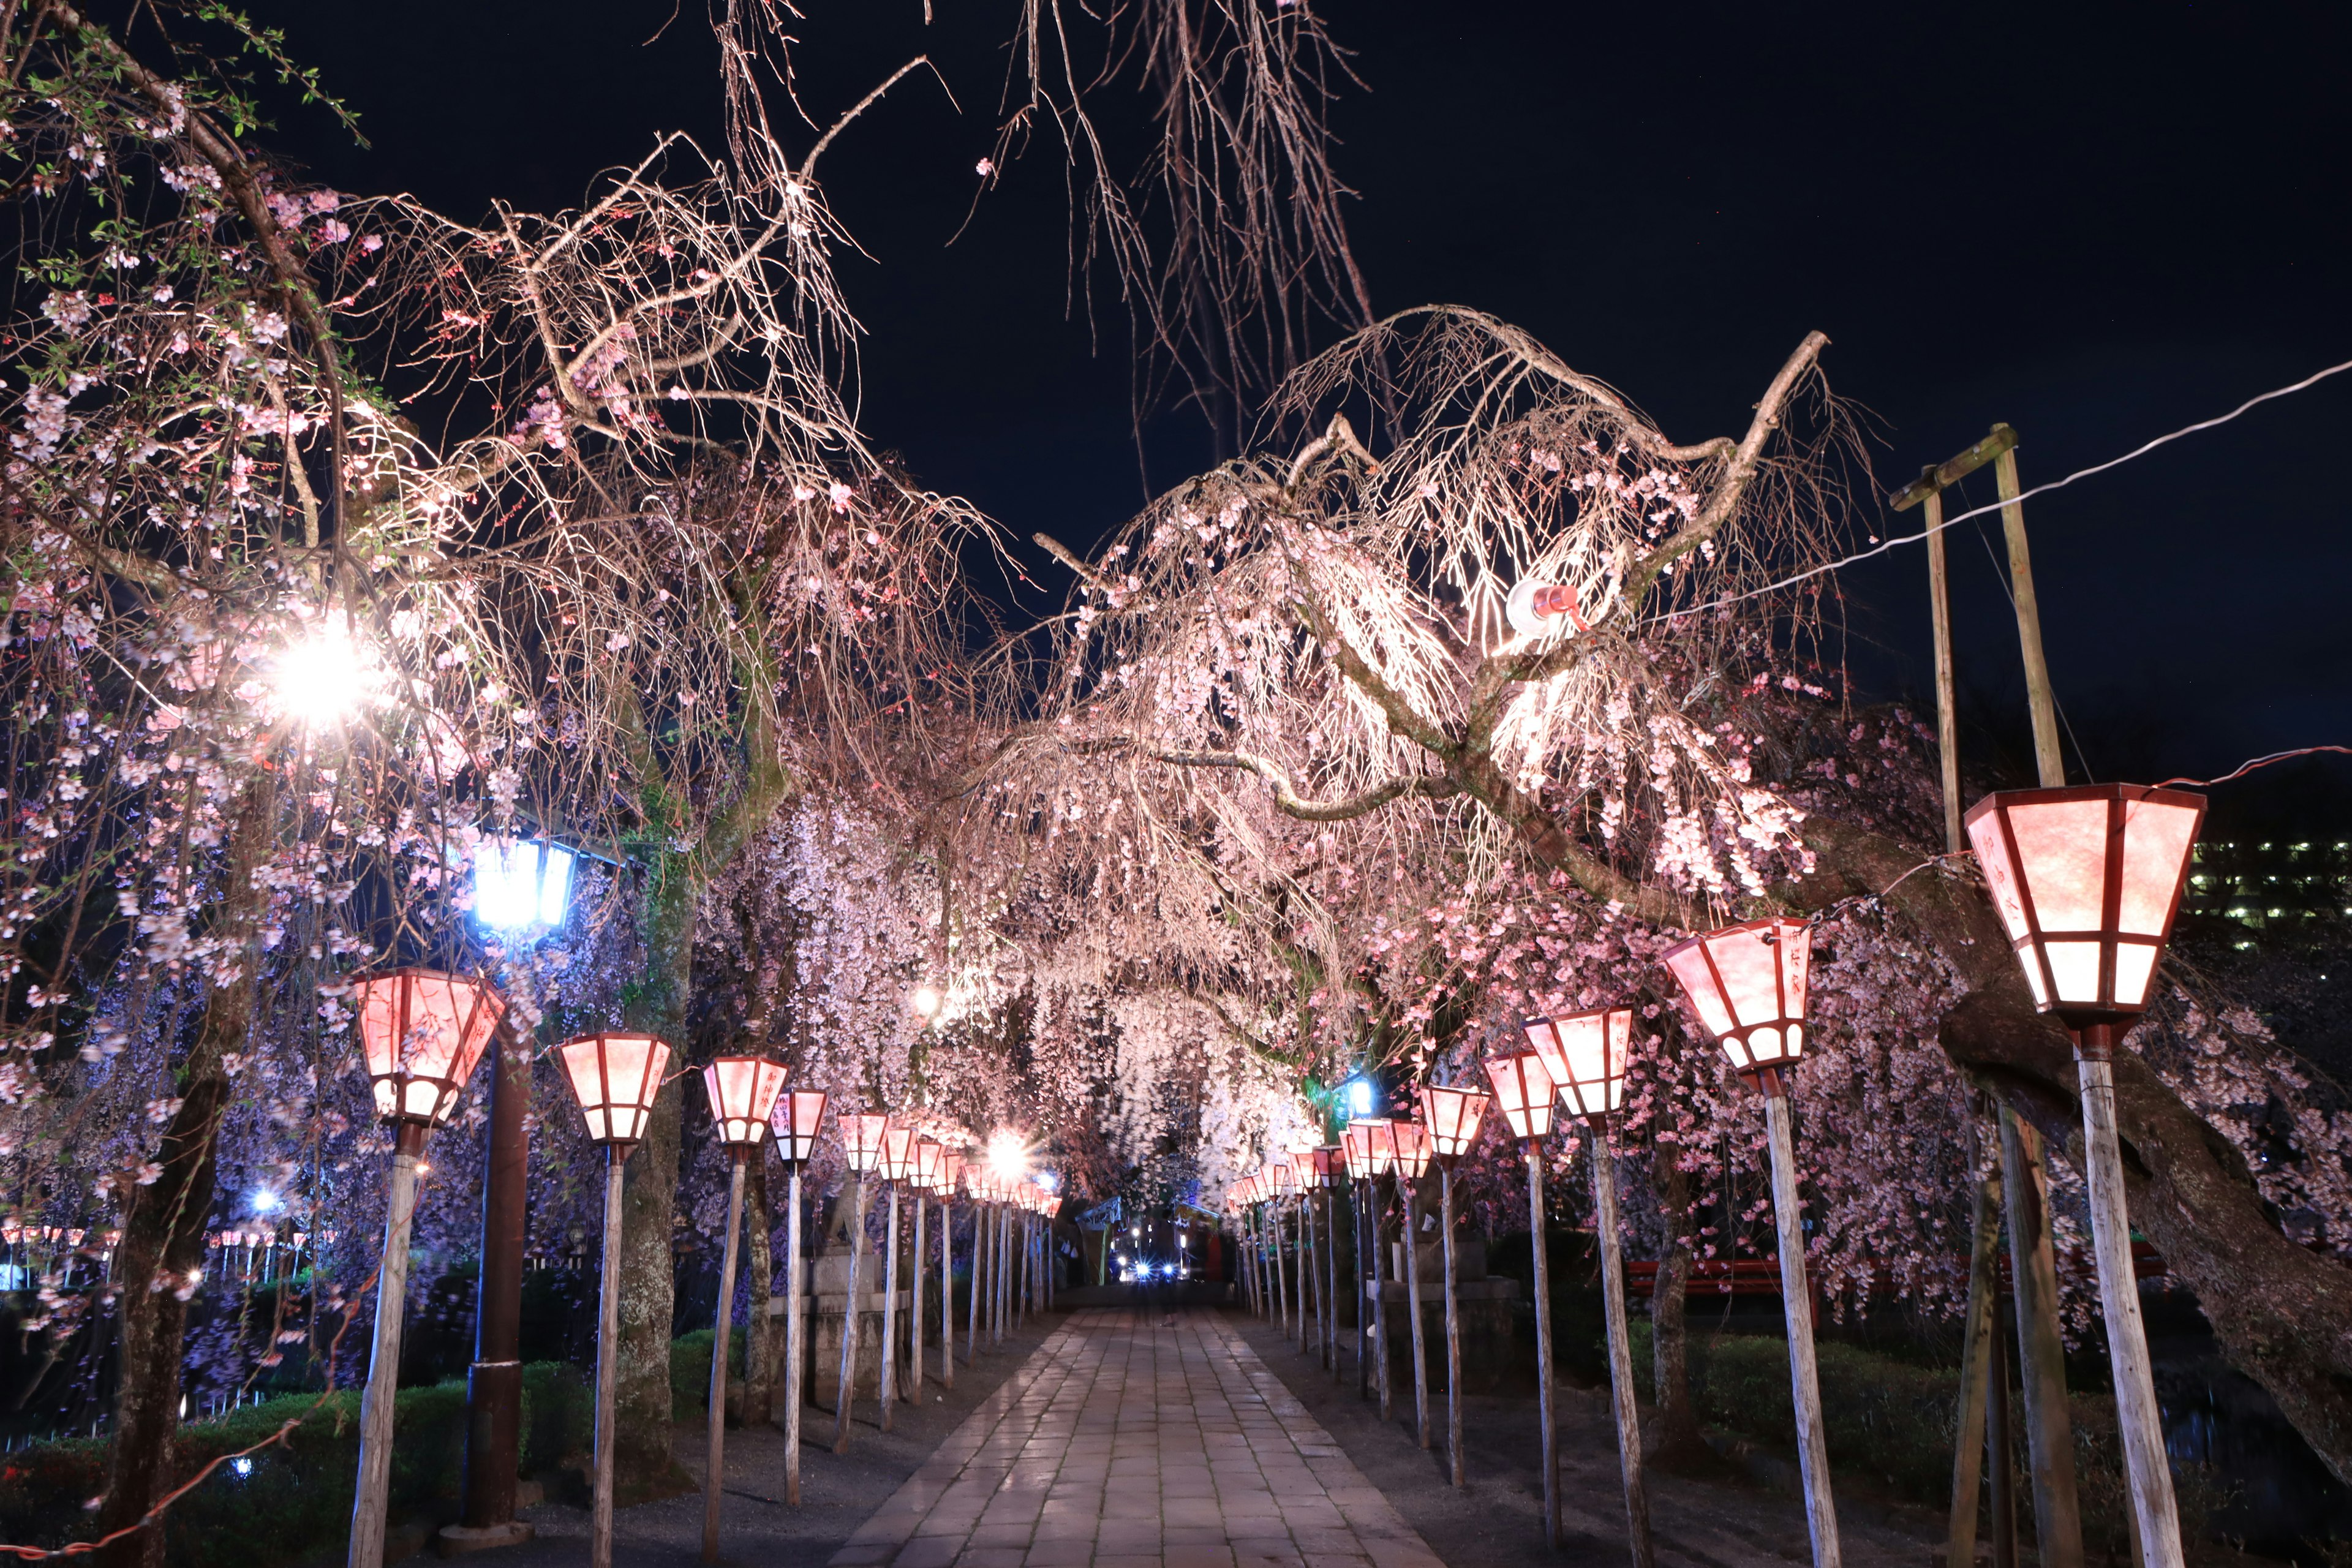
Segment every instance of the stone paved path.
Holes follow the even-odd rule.
[[[1168,1327],[1127,1310],[1095,1309],[1076,1313],[830,1560],[834,1568],[1443,1568],[1440,1561],[1216,1311],[1180,1311]]]

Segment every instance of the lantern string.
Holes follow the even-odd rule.
[[[1944,519],[1942,522],[1912,534],[1890,537],[1869,548],[1756,588],[1684,609],[1664,612],[1667,618],[1696,614],[1771,594],[1889,552],[1901,545],[1925,541],[1934,533],[2119,467],[2171,442],[2233,421],[2262,404],[2303,391],[2327,378],[2352,370],[2352,360],[2326,367],[2295,383],[2252,396],[2227,413],[2189,425],[2154,438],[2124,454],[2032,488],[2011,500],[1993,501]]]

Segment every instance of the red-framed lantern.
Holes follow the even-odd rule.
[[[1662,955],[1706,1029],[1715,1037],[1738,1072],[1746,1079],[1793,1067],[1804,1053],[1811,929],[1804,920],[1776,915],[1727,927],[1682,942]]]
[[[890,1120],[885,1112],[855,1112],[836,1117],[845,1161],[851,1170],[861,1175],[874,1173],[881,1163],[884,1138]]]
[[[943,1145],[929,1136],[919,1139],[916,1150],[915,1184],[925,1192],[938,1196],[942,1191],[942,1176],[946,1157],[946,1151]]]
[[[1427,1128],[1431,1152],[1442,1163],[1459,1159],[1475,1143],[1491,1097],[1483,1091],[1450,1086],[1424,1085],[1417,1090],[1423,1125]]]
[[[1370,1173],[1375,1178],[1391,1173],[1396,1166],[1397,1146],[1394,1131],[1396,1124],[1391,1119],[1362,1119],[1352,1124],[1363,1132],[1370,1163]]]
[[[889,1127],[885,1130],[878,1168],[885,1181],[903,1183],[912,1179],[917,1167],[916,1148],[919,1135],[912,1127]]]
[[[2055,1014],[2074,1031],[2135,1017],[2146,1010],[2152,980],[2179,907],[2193,847],[2207,809],[2204,796],[2186,792],[2117,784],[1995,793],[1979,803],[1965,816],[1968,835],[2039,1010]]]
[[[784,1080],[785,1069],[781,1064],[754,1057],[720,1057],[702,1069],[707,1097],[722,1142],[732,1150],[755,1149],[768,1130],[768,1123]]]
[[[575,1037],[558,1048],[568,1083],[585,1117],[589,1137],[596,1142],[628,1149],[642,1140],[673,1048],[656,1035],[631,1032],[602,1032]]]
[[[814,1154],[827,1100],[826,1092],[819,1090],[790,1090],[781,1094],[772,1107],[768,1121],[781,1155],[790,1166],[803,1166]]]
[[[1531,1050],[1486,1060],[1483,1065],[1494,1087],[1496,1103],[1516,1138],[1524,1143],[1544,1139],[1550,1131],[1556,1096],[1552,1078],[1539,1054]]]
[[[1417,1183],[1425,1175],[1433,1154],[1433,1145],[1427,1126],[1418,1121],[1399,1121],[1390,1122],[1390,1136],[1394,1152],[1394,1171],[1404,1181]]]
[[[432,1128],[445,1123],[506,1014],[507,1002],[500,993],[482,981],[414,967],[392,970],[354,981],[353,1002],[378,1114],[385,1120]]]
[[[1529,1018],[1523,1026],[1531,1048],[1540,1057],[1559,1095],[1574,1111],[1590,1119],[1612,1113],[1622,1107],[1630,1054],[1633,1008],[1609,1007],[1548,1018]]]
[[[1343,1130],[1341,1145],[1347,1175],[1351,1181],[1360,1182],[1369,1180],[1372,1173],[1369,1131],[1362,1122],[1354,1122]]]

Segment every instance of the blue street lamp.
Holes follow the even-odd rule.
[[[474,862],[474,914],[480,925],[499,931],[520,931],[537,926],[560,926],[566,919],[576,854],[572,849],[540,839],[484,839],[477,848]]]
[[[1370,1118],[1375,1114],[1378,1099],[1377,1086],[1368,1078],[1360,1076],[1350,1079],[1342,1086],[1343,1100],[1351,1119]]]

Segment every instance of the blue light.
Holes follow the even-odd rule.
[[[478,922],[496,931],[521,931],[536,925],[559,926],[566,918],[575,856],[570,849],[540,841],[484,839],[477,848],[474,864],[475,915]]]
[[[283,1206],[283,1200],[278,1194],[266,1188],[257,1188],[250,1195],[249,1202],[252,1212],[257,1215],[267,1215],[276,1212]]]
[[[242,1479],[250,1477],[254,1468],[254,1462],[250,1457],[239,1456],[231,1460],[231,1468],[235,1474]]]
[[[1371,1116],[1375,1109],[1375,1086],[1370,1079],[1360,1077],[1350,1080],[1344,1086],[1345,1102],[1351,1116],[1360,1118]]]

